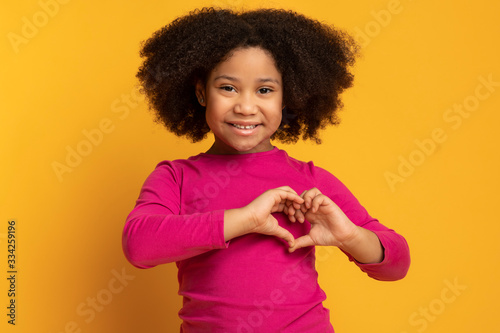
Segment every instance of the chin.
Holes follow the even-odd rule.
[[[234,150],[239,153],[247,153],[253,150],[256,147],[250,147],[248,148],[244,147],[233,147]]]

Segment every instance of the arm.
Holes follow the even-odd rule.
[[[382,262],[384,258],[384,249],[377,235],[373,232],[362,227],[356,226],[356,231],[351,238],[343,240],[339,247],[344,253],[348,253],[351,257],[361,264],[374,264]]]
[[[302,211],[297,214],[293,210],[289,213],[297,216],[289,219],[301,222],[306,219],[311,223],[311,231],[309,235],[305,235],[296,240],[296,244],[292,251],[299,247],[311,245],[331,245],[339,247],[359,268],[373,278],[380,280],[397,280],[403,278],[409,269],[410,261],[409,249],[405,239],[399,234],[383,225],[377,220],[371,217],[347,188],[336,178],[325,170],[315,167],[317,183],[321,189],[312,189],[302,194],[305,199]],[[311,211],[313,199],[316,198],[316,211]],[[327,193],[327,197],[320,193]]]
[[[224,242],[222,229],[223,219],[223,211],[215,211],[210,213],[187,215],[159,214],[145,214],[127,219],[123,234],[123,250],[128,260],[135,266],[141,268],[149,268],[157,265],[182,260],[215,249],[226,248],[228,244]]]
[[[161,162],[146,180],[142,188],[135,207],[127,217],[122,238],[123,250],[128,260],[138,268],[149,268],[161,264],[181,260],[215,249],[227,248],[228,244],[224,240],[223,226],[224,222],[224,210],[186,215],[180,215],[181,200],[180,195],[180,178],[174,166],[168,162]]]
[[[294,210],[292,206],[288,210],[288,214],[293,215],[289,218],[293,222],[297,221],[303,224],[307,219],[311,224],[311,228],[310,233],[297,239],[293,247],[289,249],[290,253],[300,247],[318,245],[339,247],[343,252],[347,253],[353,258],[360,263],[380,263],[384,257],[384,250],[376,234],[371,231],[355,225],[333,201],[328,197],[322,194],[317,188],[314,188],[303,192],[304,203],[299,210]]]
[[[311,223],[311,229],[309,233],[296,239],[294,245],[289,249],[291,253],[301,247],[318,245],[327,246],[335,246],[340,249],[365,272],[371,277],[380,280],[398,280],[405,276],[409,266],[409,250],[404,238],[382,225],[376,219],[361,226],[356,224],[345,214],[341,208],[328,197],[323,194],[316,188],[304,192],[302,196],[305,201],[300,210],[288,209],[290,220],[302,223],[306,220]]]
[[[284,239],[291,247],[294,243],[294,237],[289,231],[280,226],[278,222],[272,215],[272,213],[280,212],[284,212],[287,204],[299,209],[304,200],[292,189],[288,186],[284,186],[277,188],[268,190],[259,196],[246,206],[239,209],[232,209],[224,211],[224,233],[226,242],[227,240],[250,233],[257,233],[274,236]]]
[[[283,187],[266,191],[246,206],[238,209],[221,210],[187,215],[180,215],[180,190],[175,169],[171,166],[164,166],[155,170],[148,178],[143,187],[139,198],[135,207],[127,219],[123,234],[123,249],[128,260],[137,267],[147,268],[166,263],[186,259],[214,249],[228,248],[229,240],[250,233],[258,233],[280,237],[287,241],[291,245],[293,241],[293,235],[287,230],[281,227],[271,214],[283,211],[286,202],[293,202],[298,209],[303,201],[290,187]]]
[[[350,261],[352,261],[364,272],[374,279],[385,281],[392,281],[399,280],[405,277],[408,271],[411,261],[409,248],[405,238],[393,230],[388,228],[380,223],[376,220],[372,220],[362,227],[370,231],[376,235],[380,242],[383,248],[384,254],[383,260],[379,263],[362,263],[358,261],[351,255],[347,252],[344,251],[348,257]]]

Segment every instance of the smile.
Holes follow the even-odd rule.
[[[237,128],[240,129],[253,129],[257,127],[259,125],[246,125],[246,126],[235,124],[231,124],[232,126]]]

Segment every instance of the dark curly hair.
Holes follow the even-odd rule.
[[[296,142],[300,137],[320,142],[316,132],[329,124],[339,124],[337,112],[343,106],[340,97],[341,92],[352,85],[353,76],[349,69],[353,65],[359,49],[353,38],[344,32],[294,12],[278,9],[262,9],[238,13],[227,9],[204,8],[193,11],[155,32],[152,37],[143,43],[140,55],[145,59],[137,74],[150,105],[156,114],[158,122],[162,123],[175,135],[188,137],[194,142],[202,140],[210,130],[205,120],[205,108],[198,103],[195,92],[196,81],[204,82],[216,65],[225,60],[233,49],[244,47],[259,47],[270,52],[283,79],[283,102],[286,107],[279,128],[271,138],[287,143]]]

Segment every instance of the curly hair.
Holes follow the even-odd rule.
[[[283,81],[283,100],[285,107],[281,125],[271,138],[286,143],[295,143],[300,137],[320,142],[317,131],[329,124],[339,124],[338,111],[343,106],[340,96],[343,90],[352,86],[353,76],[349,69],[354,63],[359,47],[352,37],[344,32],[295,12],[279,9],[262,9],[238,13],[227,9],[202,8],[181,17],[157,31],[143,43],[140,55],[145,59],[138,72],[137,76],[148,99],[150,107],[157,115],[156,121],[164,124],[168,130],[179,136],[185,136],[195,142],[202,140],[210,130],[205,120],[205,108],[199,104],[195,94],[195,86],[198,81],[205,82],[211,71],[221,62],[228,58],[234,48],[259,47],[271,53]]]

